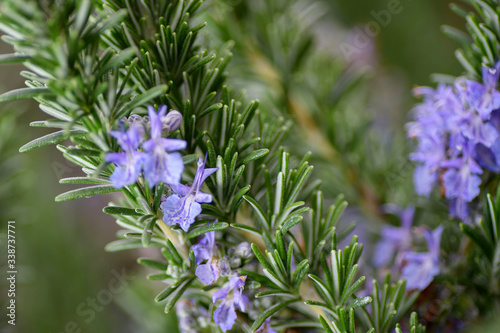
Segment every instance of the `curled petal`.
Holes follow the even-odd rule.
[[[216,324],[218,324],[222,331],[225,332],[230,329],[231,329],[234,324],[236,320],[236,314],[234,305],[232,300],[227,301],[223,301],[215,311],[213,317]]]
[[[105,157],[105,161],[108,163],[115,163],[119,165],[125,165],[127,161],[127,154],[125,153],[106,153]]]
[[[213,303],[214,303],[218,300],[225,300],[231,290],[230,286],[226,283],[225,285],[218,290],[213,294],[212,299]]]
[[[201,241],[197,244],[192,246],[192,249],[194,253],[196,264],[200,264],[204,260],[210,260],[215,252],[215,231],[210,231],[212,232],[205,233]]]
[[[211,258],[212,252],[212,248],[211,250],[208,246],[201,244],[197,244],[191,247],[194,253],[195,258],[195,262],[198,266],[203,260],[208,260]]]
[[[187,147],[187,143],[185,140],[179,139],[162,138],[160,141],[160,145],[167,151],[176,151],[185,149]]]
[[[196,195],[195,200],[200,203],[208,203],[212,202],[212,195],[199,191]]]

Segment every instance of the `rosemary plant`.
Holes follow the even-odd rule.
[[[500,51],[500,4],[491,0],[472,0],[476,14],[455,6],[454,10],[466,18],[470,36],[448,26],[443,30],[464,45],[457,55],[467,73],[457,79],[441,75],[439,88],[415,88],[425,101],[415,107],[415,121],[407,125],[408,134],[418,140],[410,159],[417,164],[414,177],[416,192],[441,203],[450,200],[450,219],[438,207],[432,221],[418,226],[421,203],[401,208],[390,203],[403,190],[388,185],[384,174],[397,172],[393,156],[405,153],[401,145],[388,146],[366,113],[354,116],[350,103],[363,108],[366,101],[367,72],[316,49],[313,25],[324,9],[322,2],[286,1],[262,1],[230,3],[220,0],[108,0],[26,1],[6,0],[1,4],[0,27],[4,39],[16,52],[0,56],[0,63],[23,63],[27,87],[2,93],[0,102],[34,97],[46,118],[29,125],[55,130],[20,147],[20,153],[54,144],[66,159],[82,168],[81,176],[61,179],[59,183],[82,185],[55,197],[58,202],[117,192],[113,202],[102,208],[122,229],[106,248],[110,252],[150,247],[158,252],[154,258],[137,258],[139,264],[155,271],[146,278],[163,282],[165,286],[151,302],[161,303],[167,313],[175,310],[181,332],[377,332],[426,332],[414,309],[436,332],[449,325],[449,317],[473,308],[486,315],[498,307],[500,263],[500,194],[494,199],[487,192],[498,186],[500,129],[497,55]],[[339,223],[347,205],[338,188],[357,206],[380,221],[399,221],[383,227],[372,255],[363,254],[363,245],[351,233],[356,225]],[[473,300],[465,305],[453,305],[433,319],[426,308],[431,301],[460,289],[470,291],[459,296]],[[443,199],[431,190],[439,185],[444,189]],[[320,176],[314,175],[312,162],[317,162]],[[462,271],[467,281],[452,279]],[[254,88],[249,94],[241,91],[247,85]],[[468,267],[459,261],[469,259]]]

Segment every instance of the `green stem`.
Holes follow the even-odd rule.
[[[185,241],[184,237],[179,233],[172,230],[171,230],[170,226],[167,226],[161,219],[157,219],[157,224],[163,232],[166,238],[170,240],[177,250],[179,254],[183,259],[187,261],[189,256],[189,249],[186,244]]]

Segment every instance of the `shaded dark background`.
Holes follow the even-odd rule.
[[[111,217],[100,211],[114,196],[109,195],[61,203],[53,202],[56,195],[70,189],[69,185],[58,185],[59,178],[81,175],[81,171],[64,160],[54,145],[20,155],[16,151],[23,144],[50,131],[28,127],[30,121],[46,119],[34,100],[0,104],[1,122],[12,123],[10,136],[1,135],[0,140],[0,204],[1,230],[5,233],[7,220],[16,220],[18,278],[17,283],[17,326],[13,327],[5,325],[4,302],[6,292],[2,289],[0,327],[4,332],[36,332],[49,333],[72,332],[173,332],[174,319],[163,314],[163,307],[153,304],[154,294],[162,287],[161,283],[145,281],[145,273],[134,260],[144,254],[136,252],[104,253],[105,244],[115,239],[116,225]],[[401,0],[401,13],[392,16],[389,24],[381,29],[375,43],[379,59],[378,72],[385,72],[400,86],[402,105],[399,124],[413,103],[410,90],[414,84],[430,84],[430,74],[437,72],[458,75],[462,71],[453,54],[457,45],[439,31],[443,23],[463,29],[464,21],[448,9],[449,1],[423,0]],[[324,18],[335,21],[346,30],[375,19],[371,12],[385,10],[391,1],[383,0],[329,0],[330,12]],[[109,303],[95,311],[95,318],[84,317],[76,310],[100,294],[104,295],[116,273],[123,270],[134,276],[119,293],[114,293]],[[24,86],[24,79],[18,75],[22,67],[12,65],[0,67],[0,93]],[[0,53],[11,53],[9,45],[0,42]],[[2,236],[2,254],[6,245]],[[0,258],[0,263],[4,264],[5,258]]]

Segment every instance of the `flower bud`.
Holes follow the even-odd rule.
[[[243,259],[246,259],[251,257],[252,256],[252,252],[250,243],[246,242],[241,242],[243,243],[238,244],[235,249],[235,255]]]
[[[168,267],[166,271],[166,274],[171,276],[171,277],[175,279],[179,277],[181,272],[180,271],[180,267],[175,266],[171,265],[168,265]]]
[[[239,257],[234,257],[230,259],[230,266],[233,268],[239,268],[241,265],[241,258]]]
[[[136,123],[134,122],[138,122],[142,123],[143,119],[142,117],[136,114],[133,114],[129,116],[127,120],[129,124]]]
[[[166,116],[162,118],[162,130],[167,132],[170,133],[175,131],[180,127],[182,120],[182,115],[179,111],[173,110],[172,109]]]
[[[232,274],[231,267],[231,266],[227,257],[224,257],[218,260],[218,265],[219,271],[221,276],[229,276]]]

